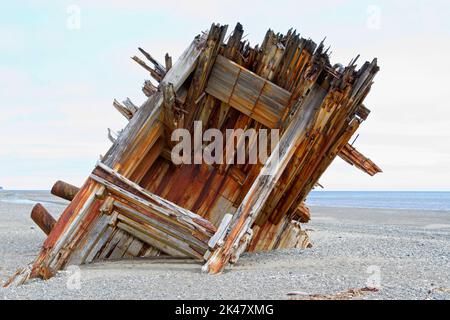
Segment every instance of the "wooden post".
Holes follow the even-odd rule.
[[[353,61],[347,68],[332,67],[322,42],[317,49],[314,42],[299,37],[295,31],[284,36],[269,30],[262,45],[252,48],[243,38],[243,27],[238,23],[226,46],[223,42],[227,27],[213,24],[210,31],[196,38],[174,65],[167,54],[163,66],[142,48],[138,49],[148,60],[133,57],[159,84],[157,88],[148,80],[142,89],[149,99],[139,108],[128,100],[121,103],[114,101],[114,107],[130,121],[113,141],[113,145],[100,161],[80,190],[60,181],[52,188],[52,193],[71,201],[55,225],[46,210],[39,204],[33,209],[32,217],[48,235],[36,260],[6,283],[23,283],[34,277],[48,278],[67,265],[86,263],[99,259],[118,259],[125,256],[168,255],[206,260],[203,270],[212,274],[219,273],[230,263],[235,263],[246,250],[270,250],[278,248],[304,247],[310,244],[299,223],[309,221],[309,211],[302,204],[305,197],[334,158],[343,151],[341,157],[369,173],[376,169],[367,159],[354,149],[343,147],[369,112],[362,104],[377,70],[376,60],[357,71]],[[175,167],[170,164],[170,135],[175,128],[192,129],[195,120],[201,121],[204,129],[280,129],[281,140],[267,162],[242,166],[185,166]],[[244,147],[252,151],[258,141],[253,139]],[[218,223],[226,211],[218,230],[211,222]]]
[[[58,180],[53,186],[51,190],[51,194],[67,200],[72,201],[75,196],[78,192],[79,188],[63,181]]]
[[[40,228],[46,235],[50,234],[51,230],[52,230],[56,223],[56,221],[51,215],[45,208],[42,204],[38,203],[33,208],[31,212],[31,218]]]
[[[129,120],[133,117],[133,115],[137,112],[138,108],[127,98],[123,103],[123,105],[120,103],[115,99],[114,98],[113,105],[123,116]]]
[[[193,74],[193,78],[187,94],[185,105],[191,108],[187,110],[189,113],[186,118],[185,123],[185,127],[190,130],[193,126],[194,121],[198,118],[199,108],[197,106],[199,99],[202,95],[206,86],[209,76],[214,64],[228,27],[227,25],[221,26],[218,24],[213,24],[210,29],[202,54],[199,58],[197,66]]]
[[[357,150],[351,145],[347,143],[340,151],[339,156],[345,161],[351,165],[353,165],[362,171],[372,176],[383,171],[380,167],[379,167],[372,161]]]
[[[165,65],[166,71],[170,70],[172,67],[172,57],[167,53],[166,52],[165,59]]]
[[[149,72],[152,77],[157,81],[159,82],[162,80],[163,76],[159,74],[156,70],[153,69],[149,66],[146,63],[136,56],[133,56],[132,59]]]
[[[160,63],[150,55],[151,54],[147,52],[143,49],[139,47],[138,50],[154,65],[156,73],[157,72],[163,78],[166,72],[166,68]]]

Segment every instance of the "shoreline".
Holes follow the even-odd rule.
[[[0,289],[0,299],[289,299],[288,292],[305,292],[309,294],[334,294],[348,290],[365,287],[375,271],[379,270],[381,290],[357,298],[364,299],[450,299],[450,293],[446,291],[450,286],[450,212],[443,211],[367,209],[311,206],[312,222],[302,225],[309,233],[313,245],[311,249],[293,249],[259,253],[244,254],[237,265],[227,269],[221,276],[210,276],[201,273],[198,263],[191,260],[141,259],[94,263],[80,268],[80,289],[68,289],[67,284],[71,272],[62,272],[48,281],[35,280],[24,286],[16,288]],[[24,266],[35,257],[46,235],[28,218],[32,205],[0,202],[0,279],[2,283],[20,267]],[[47,207],[56,218],[65,207],[66,203],[53,203]],[[49,194],[40,200],[55,200]]]
[[[0,203],[31,204],[41,203],[46,204],[53,205],[55,204],[66,205],[70,202],[54,196],[50,194],[50,190],[4,190],[0,190],[0,195],[4,195],[18,193],[16,192],[23,194],[28,193],[29,198],[6,198],[0,197]],[[441,212],[450,213],[450,208],[439,209],[433,208],[419,208],[397,207],[385,207],[381,206],[377,207],[373,206],[355,205],[344,205],[310,204],[307,199],[306,204],[309,208],[326,209],[356,209],[369,210],[400,211],[421,212],[425,211],[428,212]],[[380,192],[399,193],[408,193],[411,191],[336,191],[311,191],[318,193],[353,193],[357,192],[362,193],[376,193]],[[411,192],[428,193],[450,193],[446,191],[413,191]]]
[[[395,208],[379,207],[375,207],[353,206],[334,206],[320,205],[316,205],[306,204],[309,208],[314,209],[357,209],[361,210],[388,211],[396,211],[403,212],[401,211],[418,212],[440,212],[448,214],[450,214],[450,209],[434,209],[422,208],[424,209],[416,208]]]

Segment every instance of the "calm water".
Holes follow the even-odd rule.
[[[334,207],[376,208],[389,209],[401,209],[450,210],[450,192],[366,192],[344,191],[313,191],[308,197],[306,203],[313,206]],[[22,191],[0,190],[0,203],[3,202],[19,204],[34,204],[38,202],[45,203],[64,203],[66,202],[50,195],[49,191]]]
[[[310,205],[314,206],[337,207],[375,208],[396,209],[413,209],[436,210],[450,210],[450,192],[365,192],[343,191],[312,191],[306,202]]]
[[[33,205],[37,203],[48,204],[67,204],[67,201],[61,199],[51,195],[50,191],[42,190],[0,190],[0,203],[7,203],[23,205]]]

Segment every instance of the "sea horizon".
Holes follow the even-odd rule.
[[[398,190],[388,191],[374,191],[328,190],[313,190],[308,196],[306,200],[306,205],[313,207],[348,208],[373,209],[412,210],[450,211],[450,191],[402,191]],[[29,204],[53,202],[50,197],[50,190],[41,189],[33,190],[20,189],[20,190],[4,189],[0,191],[0,202],[4,202],[20,204]],[[42,192],[42,198],[39,197]]]

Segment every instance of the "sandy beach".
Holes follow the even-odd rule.
[[[304,226],[309,232],[314,248],[302,250],[286,250],[267,253],[245,254],[238,263],[220,276],[202,275],[198,262],[188,260],[144,259],[110,262],[100,262],[80,268],[80,287],[67,286],[73,272],[62,272],[48,281],[35,280],[24,286],[0,290],[0,299],[228,299],[288,299],[288,292],[302,292],[308,294],[335,294],[353,288],[362,288],[375,278],[381,286],[379,292],[370,292],[358,298],[367,299],[450,299],[450,211],[395,210],[311,207],[312,221]],[[46,206],[55,217],[59,215],[67,203],[43,192],[30,192],[26,193],[27,202],[12,198],[6,190],[0,193],[0,279],[2,283],[19,268],[32,261],[46,236],[31,220],[29,216],[34,201],[44,201]]]

